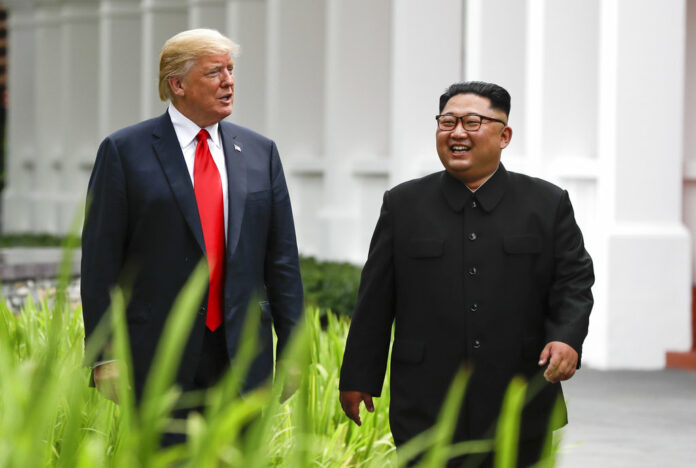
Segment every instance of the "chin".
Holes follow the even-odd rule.
[[[449,163],[447,167],[451,172],[458,173],[463,173],[472,170],[472,165],[467,161],[458,160],[454,160]]]

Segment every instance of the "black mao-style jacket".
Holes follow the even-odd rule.
[[[552,406],[562,393],[560,384],[547,384],[538,365],[540,353],[547,342],[560,341],[571,345],[580,356],[593,302],[591,289],[594,279],[592,260],[586,251],[567,192],[548,182],[506,170],[501,163],[495,174],[474,193],[445,171],[401,184],[386,193],[362,276],[358,301],[354,312],[341,371],[340,390],[363,391],[379,397],[386,370],[392,323],[395,327],[391,371],[390,424],[397,446],[433,425],[453,377],[462,366],[471,371],[455,435],[455,441],[492,436],[506,389],[513,376],[522,375],[530,382],[530,400],[523,413],[521,437],[539,436],[547,429]]]

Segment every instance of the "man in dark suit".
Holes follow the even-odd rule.
[[[245,390],[259,385],[271,375],[273,366],[272,325],[278,337],[278,353],[282,350],[302,312],[303,296],[292,211],[276,143],[248,129],[223,121],[232,111],[234,88],[232,55],[239,47],[215,30],[198,29],[180,33],[165,42],[160,58],[159,88],[161,100],[171,102],[165,114],[115,132],[101,143],[89,184],[87,214],[82,236],[82,270],[81,291],[86,336],[88,340],[110,305],[110,290],[118,284],[128,286],[130,298],[126,313],[132,354],[135,394],[140,397],[164,323],[176,297],[200,260],[205,256],[209,269],[209,286],[184,351],[176,382],[185,390],[205,389],[217,382],[235,356],[250,299],[262,295],[258,353],[245,379]],[[112,376],[114,363],[100,362],[93,371],[98,387]]]
[[[359,403],[374,411],[372,398],[380,395],[387,363],[392,323],[395,327],[391,366],[390,427],[397,447],[433,425],[454,375],[462,366],[473,369],[453,438],[458,441],[492,437],[506,387],[516,374],[542,385],[523,411],[518,463],[525,467],[538,459],[554,403],[562,394],[559,382],[571,378],[577,368],[593,302],[590,289],[594,280],[592,262],[584,247],[567,192],[542,180],[507,171],[500,162],[501,152],[509,144],[513,131],[507,126],[511,96],[500,86],[479,81],[453,84],[440,98],[440,113],[437,117],[436,146],[444,171],[399,185],[386,192],[362,276],[359,295],[347,340],[340,381],[340,400],[346,415],[360,425]],[[452,460],[449,466],[459,466],[465,459]]]

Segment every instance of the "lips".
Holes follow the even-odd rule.
[[[230,93],[231,94],[227,94],[218,98],[218,100],[225,102],[227,102],[231,100],[232,98],[232,94]]]

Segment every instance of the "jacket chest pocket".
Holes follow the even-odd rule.
[[[521,286],[525,281],[534,277],[534,273],[542,250],[542,242],[540,237],[533,235],[520,235],[518,236],[509,236],[503,238],[503,261],[505,274],[517,278],[516,284]]]

